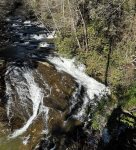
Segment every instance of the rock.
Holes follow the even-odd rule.
[[[43,118],[41,114],[33,123],[29,128],[27,132],[23,135],[21,136],[23,137],[28,137],[28,139],[25,143],[25,138],[24,139],[24,143],[23,141],[22,146],[20,150],[24,149],[27,150],[33,150],[44,136],[43,131],[45,128],[45,123],[43,122]]]
[[[25,133],[18,138],[7,140],[7,139],[3,137],[2,139],[0,136],[0,150],[10,150],[8,149],[13,150],[33,150],[39,142],[43,136],[42,132],[44,128],[44,124],[42,120],[42,116],[39,116],[33,123],[29,128],[26,133]],[[5,141],[2,140],[6,139],[5,140]],[[1,128],[1,123],[0,126]],[[6,134],[7,135],[10,133]],[[10,144],[10,149],[9,147]]]
[[[5,109],[1,107],[0,108],[0,130],[1,128],[0,132],[0,136],[5,135],[8,133],[9,133],[8,119],[7,116],[6,109]]]
[[[47,62],[37,62],[36,68],[38,72],[42,77],[42,79],[39,78],[39,74],[38,77],[36,72],[34,75],[35,81],[44,91],[49,90],[47,94],[51,94],[47,97],[45,96],[43,101],[45,106],[49,107],[48,120],[45,120],[45,115],[40,113],[27,130],[24,134],[19,136],[20,137],[12,140],[8,143],[0,145],[0,150],[3,146],[6,150],[7,148],[6,144],[7,145],[12,143],[12,146],[14,143],[13,150],[21,150],[23,149],[28,150],[32,150],[40,143],[41,139],[45,137],[47,135],[43,134],[43,130],[46,130],[48,125],[48,129],[49,133],[48,134],[52,135],[52,138],[56,137],[60,137],[62,139],[61,140],[57,142],[58,147],[63,146],[65,139],[63,136],[64,135],[68,132],[71,132],[76,126],[80,125],[80,122],[76,120],[69,120],[65,128],[65,116],[68,114],[69,110],[69,100],[76,88],[76,83],[73,77],[72,77],[66,73],[62,72],[58,72],[53,65]],[[17,94],[14,90],[14,88],[13,87],[14,94],[13,99],[14,103],[13,114],[14,114],[10,121],[10,128],[8,125],[8,120],[7,116],[6,111],[3,106],[1,107],[2,111],[0,113],[0,122],[4,124],[0,124],[1,130],[2,128],[2,133],[7,135],[11,132],[6,133],[7,128],[8,129],[12,129],[11,130],[13,134],[13,131],[22,127],[26,122],[29,118],[30,117],[23,115],[25,114],[25,110],[21,111],[18,111],[22,108],[17,104],[19,103]],[[43,82],[47,83],[47,84],[50,88],[50,90],[45,88],[44,83]],[[7,124],[7,126],[4,125]],[[23,143],[22,141],[23,138]]]
[[[22,127],[25,121],[24,120],[21,116],[15,115],[15,116],[11,118],[10,123],[11,130],[13,133],[13,131]]]
[[[73,131],[76,127],[81,126],[84,124],[80,121],[75,119],[69,119],[66,123],[65,128],[66,129],[64,129],[66,133],[69,132]]]
[[[51,88],[51,92],[49,97],[45,97],[44,100],[44,104],[49,107],[62,111],[66,111],[68,109],[69,105],[69,100],[72,95],[73,91],[75,90],[76,86],[75,80],[69,75],[63,72],[58,72],[53,65],[52,65],[47,62],[44,63],[38,62],[38,66],[37,68],[40,73],[41,74],[43,78],[50,87]]]
[[[0,60],[0,68],[3,68],[4,66],[5,61],[4,60]]]
[[[61,135],[63,133],[63,129],[64,119],[62,114],[60,114],[62,113],[56,110],[50,109],[49,116],[48,125],[50,132],[51,133],[53,133],[51,134],[56,136],[57,135]]]
[[[0,136],[5,135],[6,135],[9,130],[8,121],[6,108],[5,107],[3,98],[4,98],[5,93],[4,92],[5,89],[4,84],[5,86],[4,79],[4,75],[3,77],[5,66],[5,61],[4,60],[0,60],[0,130],[1,128],[0,132]]]
[[[0,106],[0,122],[8,122],[7,113],[6,108]]]

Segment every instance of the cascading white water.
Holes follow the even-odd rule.
[[[6,86],[6,93],[8,101],[7,102],[7,115],[9,119],[9,124],[11,119],[15,115],[14,112],[23,117],[24,121],[24,125],[22,125],[22,128],[16,130],[8,137],[15,138],[23,134],[30,126],[38,116],[41,113],[45,115],[42,115],[42,121],[46,124],[45,128],[42,133],[47,135],[47,141],[49,141],[48,138],[49,134],[48,127],[49,111],[50,109],[44,105],[43,100],[44,97],[48,97],[52,94],[52,89],[43,79],[41,74],[35,69],[29,69],[29,62],[25,59],[29,58],[33,60],[39,59],[44,60],[48,59],[55,66],[57,70],[65,72],[69,74],[74,77],[76,82],[78,86],[73,94],[73,95],[69,101],[70,106],[69,107],[70,112],[69,113],[70,117],[74,117],[86,123],[85,118],[90,119],[86,113],[88,106],[96,105],[97,101],[93,98],[97,97],[98,102],[102,96],[110,93],[109,89],[102,84],[85,74],[84,69],[85,69],[84,65],[77,65],[74,59],[67,59],[59,57],[54,56],[50,57],[47,57],[46,48],[49,49],[54,47],[45,40],[47,39],[51,39],[55,38],[55,32],[39,31],[39,33],[35,32],[35,25],[38,26],[38,24],[30,21],[26,21],[24,22],[19,20],[15,20],[13,26],[15,32],[17,36],[20,40],[14,42],[14,46],[18,46],[17,55],[19,55],[24,59],[25,63],[15,62],[10,63],[5,76]],[[31,135],[25,136],[23,143],[26,145]],[[40,52],[33,50],[35,48],[43,51],[40,55]],[[65,126],[65,120],[63,124]],[[24,47],[23,50],[20,48]],[[45,28],[42,26],[43,30]],[[83,88],[83,95],[82,93]]]
[[[81,85],[78,86],[80,87],[77,87],[71,98],[71,102],[70,111],[73,109],[78,102],[78,98],[80,94],[81,90]]]
[[[43,97],[49,97],[51,93],[51,89],[48,84],[44,81],[43,82],[42,76],[37,72],[39,71],[35,70],[29,69],[29,63],[28,65],[26,61],[24,64],[14,61],[16,62],[11,62],[7,68],[7,71],[5,75],[6,90],[7,102],[7,115],[9,120],[9,124],[11,124],[11,120],[16,114],[20,116],[20,118],[23,118],[24,122],[24,126],[21,128],[14,131],[15,132],[8,137],[13,138],[14,138],[22,134],[26,131],[36,118],[39,113],[43,113],[45,117],[43,118],[45,123],[46,123],[46,128],[43,133],[48,133],[48,127],[47,125],[49,108],[43,105]],[[23,22],[21,19],[17,18],[12,18],[7,20],[7,21],[12,23],[12,30],[14,30],[14,33],[25,43],[20,43],[20,41],[15,41],[13,45],[15,46],[19,45],[19,47],[17,51],[19,51],[20,47],[26,47],[28,48],[34,45],[29,42],[30,41],[40,41],[49,38],[53,38],[55,33],[53,32],[52,32],[48,35],[44,30],[42,34],[37,34],[37,31],[33,32],[35,26],[35,22],[27,21]],[[38,84],[35,80],[35,73],[39,79],[42,81],[42,88],[40,88]],[[45,47],[45,44],[48,48],[49,44],[42,43],[39,43],[39,47]],[[25,56],[25,52],[20,51],[18,54]],[[23,33],[27,31],[28,31],[29,35]],[[39,26],[40,28],[44,28],[43,26]],[[37,28],[39,24],[38,25],[36,21]],[[32,30],[29,30],[31,26]]]
[[[14,138],[24,133],[32,123],[35,118],[37,117],[39,109],[43,108],[42,109],[42,111],[46,112],[46,118],[48,118],[48,107],[43,107],[43,97],[46,96],[43,91],[38,85],[35,81],[34,76],[34,72],[31,70],[25,67],[19,68],[21,67],[9,66],[6,73],[6,93],[8,98],[7,109],[7,114],[10,120],[12,116],[12,107],[13,109],[17,106],[14,105],[14,98],[13,98],[15,94],[14,92],[16,92],[18,95],[19,104],[17,105],[21,105],[22,110],[19,111],[27,111],[28,114],[29,112],[28,104],[31,103],[32,103],[32,111],[32,115],[29,114],[30,118],[28,119],[23,127],[15,131],[14,132],[14,133],[9,137]],[[13,88],[12,86],[14,86],[14,90]]]
[[[60,57],[48,57],[48,60],[53,64],[56,66],[57,70],[66,72],[67,73],[74,77],[77,82],[80,86],[83,86],[86,90],[86,94],[83,99],[83,103],[81,107],[82,108],[79,108],[77,115],[74,116],[82,121],[86,114],[86,109],[89,104],[97,105],[96,104],[96,100],[94,101],[95,96],[97,96],[97,100],[100,100],[102,97],[103,96],[107,94],[110,94],[110,90],[104,85],[98,82],[94,79],[90,77],[84,72],[85,68],[84,65],[80,64],[81,65],[76,65],[75,60],[73,59],[68,59]],[[76,102],[75,100],[74,104]]]
[[[25,132],[30,125],[31,125],[33,121],[36,117],[37,116],[39,107],[44,95],[42,91],[35,82],[33,76],[34,75],[30,72],[26,72],[25,74],[24,72],[24,76],[26,80],[29,90],[30,97],[28,97],[32,100],[33,106],[33,115],[31,116],[27,122],[21,129],[17,130],[13,133],[11,137],[13,138],[18,136]]]

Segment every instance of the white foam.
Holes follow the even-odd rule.
[[[31,27],[33,25],[31,24],[25,24],[26,27]]]
[[[49,39],[53,39],[56,38],[55,31],[54,31],[50,33],[49,33],[47,37],[45,38]]]
[[[32,23],[31,22],[30,20],[26,20],[28,21],[24,21],[25,26],[27,23],[27,25]]]
[[[26,72],[25,71],[24,76],[27,82],[27,84],[29,88],[29,92],[30,96],[29,94],[30,97],[28,97],[32,100],[33,106],[33,114],[26,123],[23,127],[15,131],[11,136],[11,138],[14,138],[24,133],[32,123],[33,121],[37,116],[39,107],[44,95],[42,91],[35,82],[33,76],[33,74],[29,71],[30,72]],[[22,88],[21,89],[22,91]]]
[[[49,112],[49,108],[45,106],[42,104],[41,105],[40,112],[43,112],[44,114],[44,118],[43,119],[45,120],[43,120],[45,123],[45,128],[42,132],[41,134],[46,134],[47,135],[49,133],[48,126]]]
[[[7,115],[9,122],[10,125],[10,121],[12,117],[12,112],[11,107],[13,102],[12,101],[12,90],[10,86],[10,83],[8,82],[6,82],[6,94],[8,97],[8,99],[6,107],[7,111]],[[9,95],[9,93],[10,93],[10,94]]]
[[[24,42],[23,45],[29,45],[31,43],[28,41],[26,42]]]
[[[30,36],[32,37],[30,38],[37,40],[42,40],[46,38],[46,35],[44,34],[37,35],[35,34]]]
[[[83,86],[86,90],[86,96],[84,96],[83,104],[81,108],[80,108],[78,112],[77,117],[82,120],[82,119],[85,115],[86,108],[89,103],[93,102],[95,106],[95,101],[92,100],[96,97],[94,96],[98,96],[98,100],[99,99],[103,96],[107,94],[110,94],[110,90],[104,85],[98,82],[94,79],[90,77],[84,72],[85,68],[83,64],[76,65],[75,60],[76,59],[68,59],[60,57],[49,57],[48,60],[56,66],[57,70],[66,72],[67,73],[74,77],[79,84]]]
[[[11,26],[14,27],[18,27],[19,25],[20,24],[15,24],[15,23]]]
[[[23,144],[26,145],[28,144],[30,137],[30,135],[26,136],[28,137],[24,137]]]
[[[8,21],[8,22],[12,20],[9,18],[7,18],[6,21]]]
[[[60,57],[61,58],[57,57],[49,57],[48,60],[55,65],[58,70],[61,70],[66,72],[71,75],[82,85],[87,88],[87,92],[91,100],[92,99],[94,98],[94,95],[100,95],[100,93],[106,94],[105,93],[109,92],[109,89],[104,85],[100,83],[94,79],[88,76],[84,71],[84,67],[81,63],[81,65],[76,65],[75,63],[75,59],[68,59]]]
[[[51,45],[46,42],[41,42],[43,43],[40,43],[39,47],[44,48],[44,47],[47,48]]]
[[[45,25],[43,24],[39,24],[38,27],[43,28],[45,28]]]

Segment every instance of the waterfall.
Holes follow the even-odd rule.
[[[74,120],[79,120],[87,124],[90,118],[86,111],[88,108],[92,109],[103,96],[110,94],[110,90],[104,85],[98,82],[94,79],[88,76],[85,72],[85,66],[81,64],[77,64],[74,59],[66,59],[58,56],[51,50],[54,49],[54,44],[52,44],[51,39],[55,38],[55,32],[48,33],[45,29],[35,22],[27,21],[23,22],[20,18],[12,18],[8,21],[12,24],[12,30],[15,34],[13,46],[16,48],[13,51],[13,55],[11,58],[12,52],[12,48],[10,52],[10,56],[7,56],[10,61],[7,64],[7,70],[5,74],[6,94],[7,103],[6,104],[7,114],[9,122],[13,131],[13,133],[9,135],[9,138],[13,139],[19,136],[23,139],[23,144],[27,145],[33,136],[28,129],[33,123],[37,123],[35,120],[42,119],[38,123],[42,123],[41,128],[38,134],[43,134],[45,139],[45,143],[50,145],[54,143],[54,150],[56,145],[54,141],[53,142],[54,138],[51,132],[56,132],[57,122],[58,120],[61,123],[60,128],[65,131],[69,119],[74,118]],[[59,106],[64,99],[64,112],[57,109],[57,105]],[[46,65],[45,70],[44,67],[39,65],[39,62],[42,62],[42,65]],[[70,80],[70,83],[63,85],[63,80],[65,83]],[[54,121],[52,118],[52,112],[57,112],[53,114]],[[66,81],[61,79],[64,77],[66,76]],[[17,121],[21,121],[19,120],[23,121],[18,125]],[[69,94],[66,93],[72,89],[71,93]],[[51,126],[47,126],[50,120]],[[62,118],[58,118],[60,113]],[[58,79],[53,79],[56,77]],[[15,122],[13,121],[15,118]],[[51,43],[47,42],[50,41]]]
[[[110,90],[104,85],[98,82],[94,79],[88,76],[85,72],[85,66],[82,64],[77,65],[74,59],[68,59],[60,57],[51,57],[51,56],[47,59],[53,64],[54,64],[57,70],[66,72],[67,73],[74,77],[76,81],[79,85],[79,87],[83,86],[84,87],[86,91],[83,98],[83,103],[81,107],[78,111],[76,115],[74,116],[78,119],[82,121],[84,121],[84,117],[86,116],[86,112],[87,106],[92,105],[94,105],[95,106],[100,99],[108,94],[110,94]],[[75,94],[72,99],[74,105],[77,103],[77,96],[75,99]],[[77,94],[77,91],[81,91],[79,90],[76,91]],[[95,99],[97,96],[97,100]],[[73,108],[73,105],[72,106]]]
[[[7,70],[5,80],[6,78],[6,94],[8,99],[7,106],[7,114],[10,120],[13,114],[12,111],[15,111],[12,109],[17,109],[14,107],[19,107],[15,105],[15,94],[19,95],[18,96],[18,100],[20,101],[17,101],[18,104],[21,109],[20,111],[25,112],[27,112],[30,117],[26,122],[24,126],[21,128],[15,131],[14,132],[14,133],[9,137],[14,138],[24,133],[32,123],[35,118],[37,117],[40,107],[43,107],[43,102],[44,93],[43,91],[38,85],[35,81],[34,76],[34,71],[33,71],[29,69],[25,66],[21,67],[19,67],[12,65],[14,66],[9,66]],[[46,116],[48,115],[48,110],[47,106],[46,109],[45,106],[43,110],[45,113],[45,110],[47,111]],[[29,106],[30,107],[32,107],[32,115],[30,116]]]

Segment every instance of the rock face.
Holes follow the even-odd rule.
[[[57,71],[53,65],[46,63],[40,63],[39,61],[38,66],[38,68],[37,68],[40,74],[42,74],[43,79],[51,88],[51,94],[48,98],[44,98],[44,104],[49,107],[59,110],[63,112],[67,110],[69,106],[69,100],[76,87],[76,84],[73,78],[69,75],[63,72],[62,73]]]
[[[70,107],[70,100],[72,96],[72,95],[76,88],[76,84],[75,80],[71,76],[66,73],[62,72],[58,72],[53,65],[47,62],[38,62],[38,64],[37,69],[42,76],[42,79],[48,84],[50,88],[50,92],[48,97],[44,97],[43,99],[43,103],[45,106],[50,108],[49,112],[48,116],[49,114],[48,124],[49,130],[55,134],[59,134],[57,132],[58,129],[60,133],[63,128],[64,122],[66,118],[65,117],[69,111]],[[41,85],[42,88],[42,85],[39,80],[39,82]]]
[[[59,149],[64,142],[64,136],[69,132],[73,131],[76,127],[81,125],[81,122],[76,120],[67,120],[67,115],[68,115],[71,103],[71,98],[76,89],[77,84],[75,81],[75,79],[68,74],[64,72],[58,72],[53,65],[46,60],[41,59],[40,54],[42,54],[41,50],[48,53],[47,51],[51,52],[50,48],[41,48],[40,50],[39,44],[41,41],[39,34],[47,35],[47,31],[36,22],[31,23],[31,21],[25,23],[25,17],[21,18],[15,14],[22,15],[22,8],[14,11],[13,16],[16,16],[8,19],[7,20],[11,34],[13,35],[10,45],[1,51],[0,58],[5,59],[7,63],[0,62],[0,72],[2,75],[0,81],[0,97],[1,101],[0,106],[0,125],[1,129],[0,136],[0,150],[9,150],[9,145],[11,145],[10,150],[33,150],[38,144],[42,142],[42,139],[48,139],[50,136],[50,140],[46,143],[51,147],[52,147],[57,136],[62,140],[57,140],[56,144]],[[12,138],[16,133],[19,136]],[[7,140],[8,137],[12,139]],[[37,51],[34,49],[38,49]]]
[[[39,111],[37,116],[33,122],[28,128],[25,133],[24,133],[19,137],[24,139],[24,143],[28,137],[28,143],[24,144],[17,138],[16,140],[12,139],[12,144],[17,142],[16,149],[21,149],[18,147],[24,147],[24,149],[28,150],[32,149],[39,143],[41,138],[46,134],[42,131],[47,130],[49,134],[56,136],[61,136],[65,133],[68,132],[76,126],[80,125],[82,123],[75,123],[72,120],[65,125],[66,117],[69,111],[70,107],[70,100],[76,88],[76,84],[75,80],[71,76],[66,73],[62,72],[58,72],[53,65],[47,62],[41,62],[37,61],[37,68],[32,71],[34,76],[35,81],[45,94],[43,98],[43,104],[39,107]],[[19,69],[20,66],[11,66],[11,71],[6,73],[7,74],[5,78],[7,83],[5,84],[9,90],[7,91],[8,97],[11,97],[12,102],[2,106],[0,109],[0,119],[1,133],[4,133],[4,136],[6,136],[21,128],[26,124],[28,119],[33,115],[33,100],[29,98],[29,94],[30,93],[34,83],[33,79],[30,78],[31,73],[27,75],[27,69]],[[47,110],[47,114],[44,113],[44,111],[40,111],[40,107],[45,107]],[[11,116],[10,113],[7,117],[8,111],[8,107],[10,108]],[[28,97],[24,97],[24,94],[28,95]],[[0,148],[5,146],[0,144]],[[29,80],[33,80],[31,81],[29,86],[29,84]],[[24,103],[21,99],[25,99]],[[33,93],[32,92],[33,96],[37,93]],[[13,92],[10,94],[11,90]],[[3,97],[2,101],[5,99]],[[24,73],[26,70],[26,74]],[[28,86],[25,85],[28,84]],[[58,144],[59,147],[59,141]],[[21,79],[20,77],[21,74]],[[37,92],[39,91],[34,91]]]
[[[7,113],[6,115],[6,110],[4,108],[0,107],[0,125],[1,131],[0,132],[0,136],[7,134],[9,131],[8,122]]]

